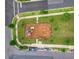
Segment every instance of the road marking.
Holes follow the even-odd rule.
[[[20,8],[22,8],[22,2],[20,2]]]
[[[15,0],[13,0],[13,13],[15,17]]]
[[[19,14],[19,3],[17,3],[17,14]]]

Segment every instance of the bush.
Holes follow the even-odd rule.
[[[12,46],[16,45],[16,40],[11,40],[10,43],[11,47]]]
[[[9,26],[8,24],[8,27],[13,28],[16,26],[14,24],[10,24]]]
[[[32,15],[35,15],[34,11],[33,13],[32,11]]]
[[[18,47],[22,50],[23,49],[28,49],[28,47],[26,46],[20,46]]]
[[[64,48],[61,49],[62,52],[66,52],[66,49]]]
[[[42,10],[41,9],[40,14],[48,14],[48,11],[46,10]]]
[[[52,44],[54,40],[52,39],[50,41]]]
[[[70,41],[70,39],[66,39],[64,42],[65,45],[69,45]]]

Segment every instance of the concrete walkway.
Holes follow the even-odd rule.
[[[61,15],[65,13],[66,12],[61,12],[57,13],[54,13],[41,15],[32,16],[24,17],[20,17],[19,21],[20,19],[29,18],[40,17],[48,16],[52,16]],[[67,12],[70,13],[74,13],[74,11],[69,11],[71,12]]]
[[[63,45],[51,44],[33,44],[29,45],[30,44],[26,45],[32,47],[36,47],[40,48],[38,47],[43,48],[66,48],[73,49],[75,47],[72,45]]]

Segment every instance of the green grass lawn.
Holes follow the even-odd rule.
[[[63,18],[63,15],[53,16],[40,17],[39,19],[39,23],[47,23],[51,24],[52,28],[52,34],[51,38],[47,39],[40,40],[44,43],[47,44],[60,44],[69,45],[73,45],[74,44],[73,40],[74,42],[74,36],[73,38],[74,34],[74,23],[72,22],[74,22],[73,18],[74,20],[73,16],[74,18],[73,14],[69,14],[69,16],[68,20]],[[18,37],[20,42],[23,44],[28,44],[35,43],[35,39],[28,39],[25,37],[24,30],[25,32],[24,27],[24,25],[27,24],[32,24],[36,23],[36,19],[34,18],[30,19],[23,19],[19,22],[18,27],[18,33],[19,37]]]
[[[42,17],[39,18],[39,23],[50,23],[52,26],[52,34],[51,38],[43,40],[42,39],[43,43],[54,44],[62,44],[69,45],[73,45],[74,44],[73,40],[74,42],[74,17],[73,19],[74,15],[72,14],[68,14],[70,15],[68,20],[64,20],[63,15],[54,16]]]

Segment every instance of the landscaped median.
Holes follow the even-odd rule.
[[[33,14],[33,16],[46,14],[57,13],[62,12],[66,12],[73,11],[75,9],[72,7],[68,7],[66,8],[60,8],[56,9],[44,10],[35,11],[29,12],[25,12],[17,14],[20,16],[18,17],[21,17],[32,16]]]
[[[12,36],[15,43],[15,45],[16,45],[21,48],[24,48],[22,47],[23,45],[25,49],[26,47],[27,49],[27,45],[30,44],[36,43],[36,39],[37,39],[43,43],[44,44],[50,44],[65,45],[73,45],[74,43],[74,28],[73,26],[74,22],[74,18],[73,18],[74,16],[72,7],[70,10],[70,8],[68,9],[63,9],[59,12],[58,10],[60,9],[56,10],[58,12],[55,12],[55,10],[48,10],[48,14],[47,11],[45,11],[42,13],[39,12],[38,14],[38,11],[31,12],[27,12],[26,14],[26,11],[24,15],[24,13],[21,13],[17,15],[13,18],[12,25],[13,23],[15,27],[13,28],[12,29]],[[47,35],[50,34],[50,35],[49,37],[45,36]],[[63,11],[65,10],[66,12]],[[46,33],[49,32],[51,33]],[[37,22],[38,20],[38,24]]]

